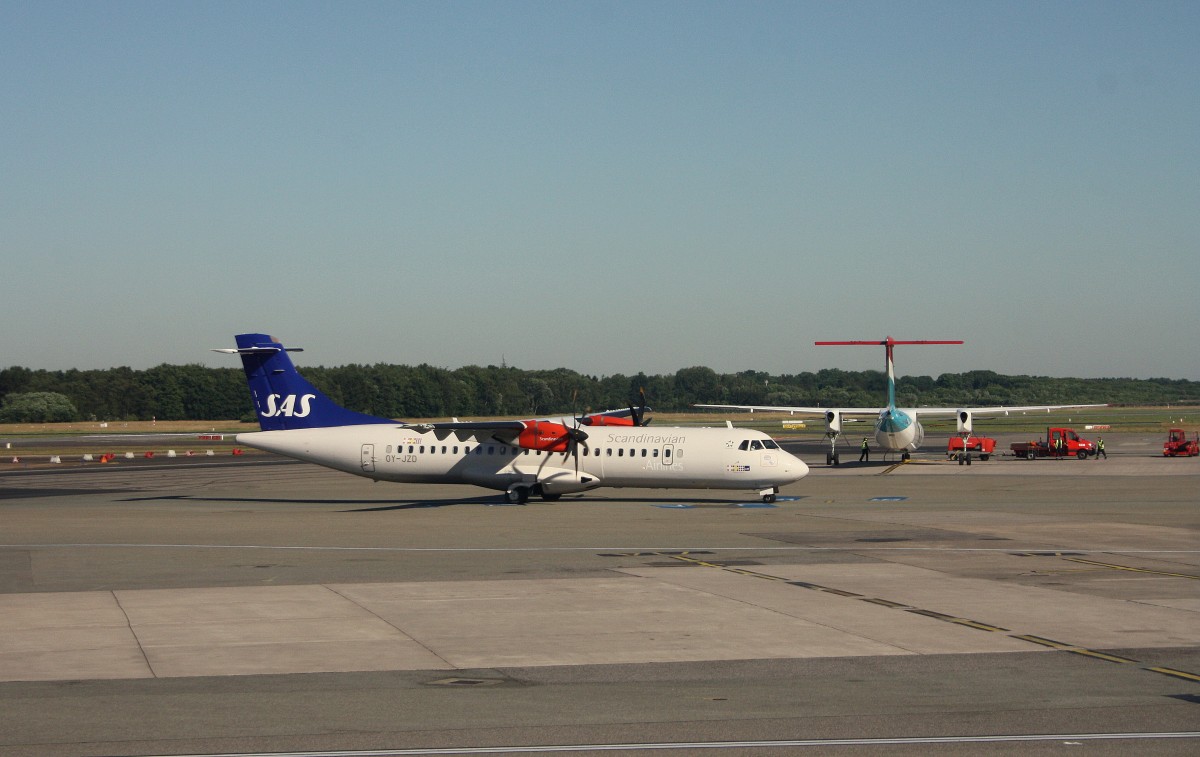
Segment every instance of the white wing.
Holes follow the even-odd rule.
[[[843,416],[856,416],[873,417],[878,415],[883,407],[865,408],[811,407],[785,406],[735,405],[697,404],[692,407],[715,409],[774,412],[786,412],[794,414],[823,416],[830,411],[838,412]],[[957,410],[951,409],[949,414],[954,414]]]

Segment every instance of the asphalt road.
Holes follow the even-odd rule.
[[[304,465],[194,460],[0,471],[0,755],[116,755],[467,749],[490,754],[559,746],[571,753],[879,754],[1088,753],[1195,754],[1200,740],[1200,460],[1163,460],[1141,437],[1112,437],[1109,461],[993,461],[958,467],[934,452],[903,466],[887,461],[825,469],[819,441],[796,447],[815,469],[771,506],[724,493],[620,490],[505,507],[493,492],[469,488],[378,484]]]

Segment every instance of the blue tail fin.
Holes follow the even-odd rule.
[[[296,348],[287,349],[273,337],[263,334],[238,334],[236,338],[237,348],[215,351],[240,355],[261,429],[265,431],[397,422],[349,410],[340,406],[318,390],[298,373],[287,352],[300,350]]]

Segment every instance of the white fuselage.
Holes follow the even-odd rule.
[[[914,412],[901,410],[890,410],[885,408],[880,413],[875,425],[875,439],[878,446],[887,451],[897,452],[914,451],[919,448],[923,441],[924,431]]]
[[[808,473],[807,464],[780,448],[763,432],[733,428],[599,427],[588,430],[589,438],[574,452],[549,452],[525,449],[496,440],[442,430],[422,431],[383,423],[322,428],[250,432],[236,435],[239,443],[379,481],[466,484],[504,491],[513,486],[537,484],[545,493],[564,493],[602,487],[682,488],[763,490],[797,481]]]

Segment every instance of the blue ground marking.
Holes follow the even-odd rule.
[[[688,504],[657,504],[652,506],[663,509],[694,509],[696,505]]]
[[[874,497],[869,499],[868,501],[877,502],[894,502],[907,500],[907,496],[883,496],[879,497]]]
[[[777,505],[763,502],[747,502],[745,503],[737,503],[736,507],[743,508],[775,508]]]

